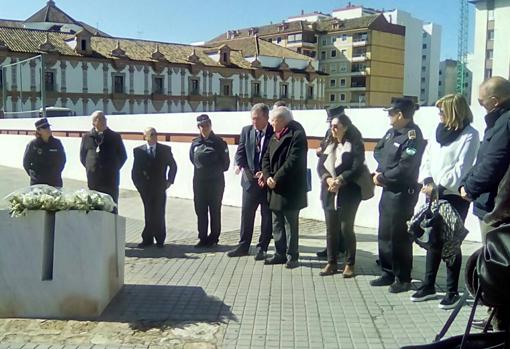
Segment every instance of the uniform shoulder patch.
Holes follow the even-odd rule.
[[[408,133],[408,138],[412,140],[412,139],[416,139],[416,132],[413,128],[412,130],[409,130]]]

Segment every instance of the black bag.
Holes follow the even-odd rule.
[[[443,223],[442,218],[438,211],[438,204],[433,209],[433,203],[438,201],[436,200],[428,200],[428,203],[421,208],[411,219],[409,225],[409,232],[412,236],[413,240],[421,247],[428,250],[441,246],[441,231]]]

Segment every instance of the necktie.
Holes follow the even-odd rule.
[[[154,152],[153,147],[149,147],[149,153],[151,158],[154,158]]]
[[[257,171],[260,171],[261,167],[260,162],[261,149],[262,143],[263,131],[257,130],[256,131],[256,143],[255,162],[255,166]]]

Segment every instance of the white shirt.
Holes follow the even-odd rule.
[[[148,144],[147,145],[147,150],[146,150],[148,155],[151,156],[151,150],[150,150],[152,147],[152,156],[156,157],[155,156],[156,152],[156,145],[152,145],[152,146]]]
[[[465,175],[474,165],[480,142],[478,132],[472,126],[468,125],[462,132],[455,141],[446,146],[442,146],[437,142],[435,132],[429,137],[420,169],[419,182],[423,182],[424,179],[431,177],[436,185],[440,185],[446,188],[445,194],[455,194],[459,195],[458,190],[462,179]]]

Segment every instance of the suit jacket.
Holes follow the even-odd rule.
[[[288,131],[278,140],[274,134],[268,144],[268,149],[264,155],[262,166],[264,175],[264,178],[272,177],[276,182],[276,187],[268,192],[270,209],[275,211],[288,210],[298,210],[307,206],[307,199],[306,195],[307,187],[307,153],[308,149],[306,133],[301,124],[295,121],[291,121],[288,125]]]
[[[177,166],[170,147],[156,142],[155,155],[154,159],[147,151],[147,144],[142,145],[133,149],[134,161],[132,171],[132,180],[139,192],[156,191],[165,191],[168,183],[173,185],[177,170]]]
[[[120,170],[127,158],[126,151],[120,135],[108,128],[107,128],[100,137],[94,130],[85,134],[82,138],[80,150],[80,161],[86,169],[87,177],[89,185],[112,186],[119,186]]]
[[[244,170],[241,179],[241,184],[244,190],[248,191],[255,186],[257,186],[257,180],[253,178],[256,171],[255,155],[256,151],[256,133],[255,128],[251,125],[244,127],[241,132],[239,144],[235,156],[235,163]],[[268,148],[268,145],[274,133],[272,126],[268,124],[267,126],[263,144],[261,151],[261,162]]]

